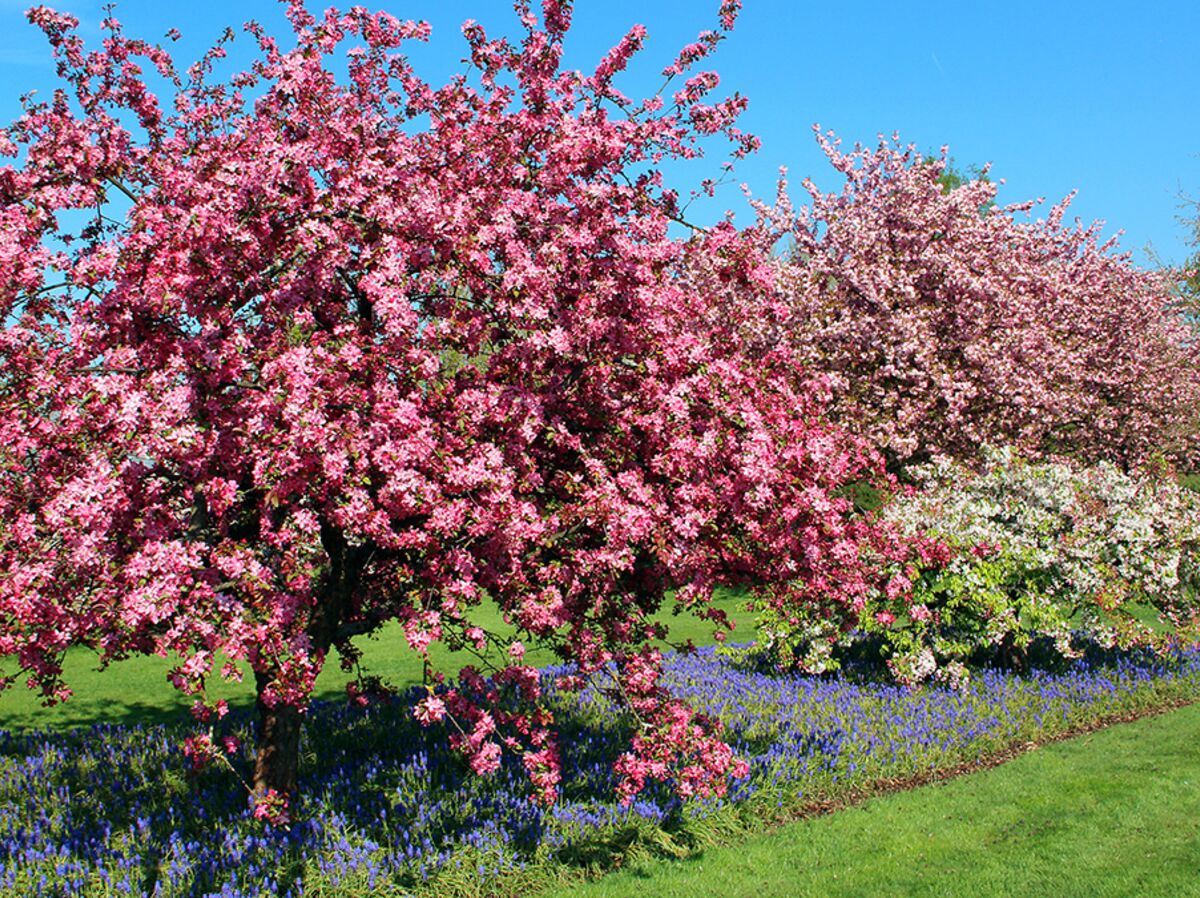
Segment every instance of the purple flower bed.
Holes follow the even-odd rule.
[[[124,727],[104,725],[63,734],[0,734],[0,896],[87,895],[221,896],[454,893],[532,865],[594,861],[605,842],[659,829],[684,830],[713,815],[832,797],[856,786],[976,760],[1009,746],[1097,720],[1200,695],[1200,652],[1161,659],[1137,655],[1022,677],[991,671],[980,674],[959,693],[938,687],[914,691],[872,683],[740,670],[729,658],[704,650],[668,662],[668,685],[726,723],[727,734],[750,763],[750,775],[733,783],[727,798],[682,804],[664,788],[649,791],[628,808],[616,804],[611,764],[622,744],[621,720],[598,690],[557,700],[563,733],[564,786],[561,801],[547,810],[534,804],[520,765],[509,758],[492,778],[478,779],[443,751],[444,734],[417,726],[405,701],[362,709],[328,705],[315,708],[306,733],[308,751],[298,821],[285,831],[254,821],[242,786],[232,772],[212,768],[192,778],[178,746],[187,726]],[[242,718],[231,729],[248,739],[250,722]]]

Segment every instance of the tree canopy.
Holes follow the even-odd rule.
[[[1187,327],[1176,312],[1167,277],[1139,268],[1110,241],[1101,242],[1098,226],[1067,225],[1070,196],[1041,218],[1029,220],[1036,203],[995,206],[996,186],[982,177],[946,181],[945,159],[930,159],[891,141],[843,152],[836,141],[818,132],[818,140],[845,183],[840,192],[824,193],[805,181],[812,202],[793,213],[788,203],[764,212],[768,223],[793,237],[794,249],[781,278],[795,311],[788,334],[806,366],[830,379],[832,419],[870,438],[899,467],[937,455],[967,458],[983,444],[1012,444],[1034,453],[1061,453],[1089,461],[1107,459],[1128,467],[1162,456],[1188,466],[1194,456],[1200,376]]]
[[[550,646],[577,670],[561,686],[599,679],[636,721],[634,742],[618,764],[626,794],[670,776],[685,795],[718,790],[741,765],[710,723],[658,686],[655,612],[673,589],[677,604],[705,615],[714,584],[818,579],[852,588],[869,576],[852,547],[862,527],[838,490],[878,467],[865,444],[823,423],[788,346],[753,347],[720,290],[690,290],[681,263],[754,293],[753,327],[783,315],[767,253],[729,225],[681,242],[667,233],[679,210],[656,167],[662,159],[697,156],[706,137],[725,135],[738,156],[756,144],[735,126],[743,98],[711,99],[717,75],[694,71],[733,25],[738,2],[722,2],[718,22],[665,68],[666,89],[637,102],[612,84],[645,37],[635,26],[589,76],[559,67],[570,4],[544,0],[540,18],[517,1],[524,37],[516,43],[464,26],[474,73],[434,88],[397,51],[428,28],[360,8],[317,16],[290,0],[293,49],[250,24],[261,55],[249,70],[219,82],[210,72],[223,47],[181,74],[164,48],[129,38],[111,18],[103,49],[86,51],[73,18],[38,7],[28,15],[50,37],[63,85],[48,103],[30,104],[0,142],[14,162],[0,169],[0,358],[0,652],[13,656],[49,698],[66,697],[60,662],[68,646],[90,645],[105,662],[138,652],[179,656],[175,685],[200,696],[219,652],[253,671],[261,715],[254,787],[265,813],[280,815],[296,786],[299,728],[314,679],[333,648],[353,660],[353,638],[397,620],[415,653],[437,640],[474,649],[482,660],[452,689],[431,689],[417,716],[441,726],[479,774],[494,769],[503,750],[519,752],[540,796],[553,799],[559,770],[552,715],[540,702],[540,674],[523,663],[524,644],[487,633],[472,618],[481,601],[496,602],[522,638]],[[341,44],[350,43],[348,84],[332,74]],[[156,97],[141,67],[146,64],[173,89]],[[196,714],[209,720],[225,709],[199,702]],[[218,749],[201,738],[190,745],[199,758]]]

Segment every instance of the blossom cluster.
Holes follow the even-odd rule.
[[[1052,657],[1073,658],[1081,641],[1097,640],[1106,645],[1164,645],[1200,639],[1200,495],[1181,486],[1168,469],[1127,473],[1108,463],[1084,465],[1070,459],[1027,460],[1011,448],[983,447],[974,466],[944,459],[908,470],[913,481],[878,508],[874,542],[859,541],[858,550],[869,553],[877,576],[867,590],[851,598],[837,592],[826,601],[782,605],[761,589],[757,598],[760,642],[752,651],[782,668],[795,667],[813,673],[835,669],[867,639],[874,642],[897,682],[912,684],[934,679],[961,685],[975,668],[988,663],[1025,665],[1034,642]]]
[[[666,68],[675,101],[625,98],[613,83],[643,40],[635,28],[590,76],[560,67],[571,4],[515,0],[520,37],[494,37],[473,21],[463,26],[472,72],[438,87],[421,80],[401,49],[429,36],[428,26],[359,7],[315,15],[302,0],[285,0],[292,33],[284,43],[249,24],[258,59],[223,82],[216,73],[225,43],[183,72],[166,49],[133,39],[110,17],[102,47],[88,50],[73,17],[38,6],[28,16],[48,37],[63,85],[48,103],[31,102],[5,134],[0,183],[0,649],[50,701],[68,696],[60,661],[68,646],[88,645],[106,662],[137,652],[180,657],[174,684],[201,697],[219,654],[253,672],[262,722],[252,785],[267,813],[281,822],[296,786],[297,734],[316,677],[333,649],[352,660],[352,639],[397,620],[412,651],[426,656],[434,641],[477,651],[501,688],[464,688],[419,708],[424,721],[453,720],[453,745],[481,775],[495,770],[504,751],[522,759],[548,799],[558,783],[553,717],[506,641],[478,627],[476,609],[489,596],[527,640],[578,666],[579,685],[610,662],[633,675],[656,664],[644,647],[665,632],[652,618],[668,599],[723,624],[707,604],[716,585],[812,578],[863,579],[846,546],[858,537],[838,490],[876,465],[868,449],[826,423],[789,347],[747,347],[719,291],[696,291],[674,273],[686,254],[708,257],[714,279],[769,288],[769,251],[723,224],[687,243],[671,237],[679,194],[663,185],[660,162],[701,155],[710,137],[726,138],[735,159],[756,145],[736,124],[745,99],[712,97],[720,79],[694,70],[732,29],[739,2],[717,3],[717,21]],[[689,791],[712,792],[737,765],[708,718],[690,714],[659,687],[625,692],[649,724],[623,762],[632,785],[681,764]],[[745,315],[766,322],[789,314],[776,292],[762,288]],[[215,753],[193,741],[197,761]]]

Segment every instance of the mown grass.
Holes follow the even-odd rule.
[[[60,730],[102,722],[119,724],[164,723],[186,713],[192,702],[168,684],[167,672],[178,661],[151,656],[132,657],[99,671],[95,654],[87,649],[70,650],[64,663],[65,681],[76,693],[68,701],[44,708],[38,695],[20,683],[0,694],[0,730]],[[408,646],[399,627],[392,625],[357,641],[364,653],[364,669],[400,689],[422,682],[422,661]],[[673,615],[666,609],[659,618],[669,626],[669,637],[674,643],[691,639],[699,646],[713,643],[714,624],[686,615]],[[720,593],[713,602],[737,622],[736,637],[743,642],[753,634],[753,615],[743,610],[745,596],[739,592]],[[249,707],[254,703],[251,677],[238,684],[213,676],[208,687],[212,699],[224,698],[234,707]],[[331,656],[316,683],[315,698],[325,700],[344,697],[348,675],[341,671],[336,653]],[[430,652],[435,667],[455,676],[461,666],[475,662],[467,652],[454,653],[435,643]],[[487,605],[478,608],[477,623],[495,633],[513,633],[495,606]],[[526,662],[542,667],[557,661],[549,651],[530,650]],[[0,673],[12,672],[11,659],[0,659]]]
[[[1190,707],[1045,746],[993,769],[877,799],[844,811],[791,824],[680,860],[637,859],[622,870],[596,881],[542,891],[537,898],[692,898],[714,894],[729,898],[833,898],[857,896],[988,896],[992,898],[1183,898],[1200,895],[1200,706]]]

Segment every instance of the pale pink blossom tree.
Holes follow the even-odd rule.
[[[839,192],[826,193],[805,180],[811,203],[793,212],[784,192],[776,208],[763,211],[768,224],[795,241],[780,280],[795,309],[788,336],[807,366],[830,377],[832,419],[872,439],[897,467],[935,455],[970,457],[984,444],[1013,444],[1035,454],[1049,451],[1132,466],[1159,455],[1190,465],[1200,406],[1200,374],[1192,335],[1175,310],[1169,282],[1159,273],[1140,269],[1109,240],[1101,243],[1100,225],[1066,225],[1070,196],[1041,219],[1030,220],[1035,203],[995,206],[996,185],[983,176],[944,186],[945,157],[933,160],[891,140],[847,151],[818,130],[817,139],[845,183]]]

